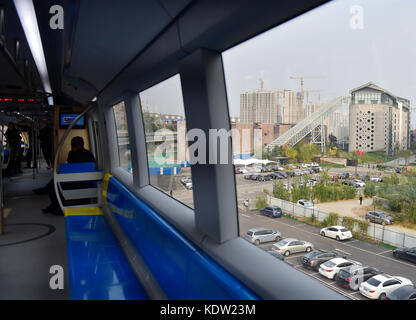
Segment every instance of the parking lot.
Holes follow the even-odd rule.
[[[250,228],[259,227],[264,227],[276,230],[280,232],[284,238],[289,237],[295,238],[313,243],[315,249],[321,249],[329,251],[338,251],[346,255],[347,259],[351,259],[359,262],[364,265],[374,267],[384,272],[393,276],[401,276],[409,279],[416,285],[416,264],[402,260],[394,258],[391,250],[385,248],[377,245],[354,239],[339,242],[333,239],[323,237],[319,235],[319,228],[314,227],[295,220],[284,217],[273,219],[262,215],[257,211],[248,211],[240,210],[239,216],[240,234],[243,237]],[[351,299],[367,299],[359,293],[338,286],[335,281],[330,280],[322,276],[316,271],[305,269],[301,264],[300,260],[304,253],[299,253],[285,257],[285,261],[292,263],[296,269],[307,274]],[[265,250],[270,250],[274,242],[264,243],[258,246]]]

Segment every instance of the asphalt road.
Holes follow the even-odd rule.
[[[401,276],[409,279],[416,285],[416,264],[402,260],[393,257],[392,251],[377,245],[354,239],[339,242],[333,239],[323,237],[318,234],[320,229],[285,217],[277,218],[273,219],[262,215],[257,211],[248,211],[240,210],[239,217],[240,235],[244,236],[249,229],[255,227],[267,227],[281,232],[283,237],[291,237],[310,242],[314,244],[315,249],[331,250],[335,250],[345,254],[348,258],[359,262],[365,265],[373,267],[393,276]],[[294,264],[296,269],[308,274],[328,286],[352,299],[367,299],[359,293],[338,286],[335,281],[330,280],[322,276],[317,272],[305,269],[301,264],[300,260],[304,253],[298,253],[285,258],[285,260]],[[268,251],[272,246],[273,242],[262,244],[258,247]]]

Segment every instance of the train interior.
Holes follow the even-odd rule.
[[[252,245],[240,237],[234,168],[230,161],[219,164],[190,164],[186,155],[162,168],[158,167],[158,137],[150,120],[161,109],[148,107],[152,99],[180,90],[158,104],[178,105],[186,121],[186,130],[230,129],[226,82],[224,77],[223,52],[306,12],[326,5],[324,0],[273,1],[151,0],[127,1],[93,0],[0,0],[0,116],[2,150],[0,245],[0,299],[70,299],[81,300],[214,299],[218,300],[307,299],[344,300],[345,296]],[[172,177],[179,171],[192,178],[192,192],[188,191]],[[70,160],[80,150],[86,150],[82,159]],[[211,149],[204,157],[217,156]],[[188,193],[179,200],[183,188]]]

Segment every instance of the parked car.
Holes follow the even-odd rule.
[[[319,233],[323,236],[333,238],[337,240],[338,241],[342,240],[351,239],[352,237],[352,233],[347,229],[343,226],[332,226],[330,227],[322,228]]]
[[[383,182],[383,180],[381,176],[372,176],[374,177],[370,177],[369,181],[372,182]]]
[[[345,180],[341,183],[344,185],[353,186],[355,186],[355,183],[351,180]]]
[[[274,179],[281,179],[284,177],[278,172],[273,172],[275,173],[271,173],[270,176]]]
[[[287,178],[288,176],[288,174],[284,171],[279,171],[281,172],[277,172],[284,178]]]
[[[400,168],[395,168],[395,172],[399,174],[403,173],[402,172],[402,169]]]
[[[314,173],[318,173],[322,171],[322,168],[318,166],[314,167],[311,168]]]
[[[297,201],[297,204],[306,207],[304,208],[315,209],[317,208],[309,201],[307,200],[301,199]]]
[[[312,251],[314,247],[312,243],[306,241],[302,241],[292,238],[287,238],[282,240],[277,243],[273,244],[272,249],[277,251],[283,255],[288,256],[293,253],[304,252],[308,252]]]
[[[392,173],[396,172],[395,171],[392,167],[387,167],[386,169],[385,167],[385,172]]]
[[[182,177],[180,180],[183,185],[189,190],[192,189],[193,185],[192,184],[192,178],[190,177]]]
[[[338,176],[342,179],[349,179],[350,175],[348,172],[344,172],[342,173]]]
[[[249,200],[247,199],[243,201],[243,206],[248,207],[249,205]]]
[[[252,174],[250,173],[244,175],[244,179],[248,180],[252,180],[251,179]]]
[[[275,218],[281,217],[282,215],[282,210],[280,207],[276,206],[267,206],[269,207],[262,208],[260,211],[261,214]]]
[[[315,162],[312,162],[311,165],[313,167],[319,167],[319,164]]]
[[[258,245],[265,242],[271,242],[280,241],[282,237],[280,232],[271,229],[267,229],[262,227],[257,227],[259,228],[253,228],[247,231],[247,232],[244,238],[248,241],[256,245]]]
[[[416,263],[416,247],[412,247],[414,248],[398,248],[394,250],[393,249],[393,253],[394,257],[408,260],[412,262]]]
[[[379,223],[383,225],[390,225],[394,223],[394,218],[381,211],[373,210],[372,211],[368,211],[365,217],[366,220],[372,222]]]
[[[357,265],[353,265],[348,267],[343,268],[339,271],[337,279],[337,284],[344,287],[351,289],[355,291],[358,291],[361,284],[362,283],[379,274],[383,272],[375,268],[364,266]]]
[[[264,181],[264,176],[263,176],[259,174],[253,174],[250,176],[250,180],[260,181]]]
[[[327,252],[327,251],[318,249],[320,250],[315,250],[310,252],[303,256],[302,261],[301,259],[302,264],[305,268],[309,268],[318,271],[321,264],[332,259],[337,258],[346,258],[346,256],[338,252],[334,251]]]
[[[299,176],[302,175],[302,171],[300,169],[296,169],[293,171],[295,176]]]
[[[416,300],[416,288],[412,285],[404,285],[406,286],[402,286],[397,289],[393,291],[385,297],[385,300]]]
[[[363,181],[358,179],[354,179],[353,182],[355,187],[359,188],[360,187],[366,187],[365,181],[364,183]]]
[[[404,286],[411,285],[413,286],[413,283],[409,279],[402,277],[397,277],[399,276],[394,277],[386,274],[381,274],[373,277],[366,281],[361,284],[359,289],[360,293],[368,298],[373,299],[377,299],[384,300],[387,295],[388,295],[397,289]]]
[[[334,258],[320,265],[319,272],[320,274],[329,279],[336,280],[336,278],[338,274],[341,269],[342,268],[354,265],[361,265],[360,263],[352,260],[348,260],[343,258]]]

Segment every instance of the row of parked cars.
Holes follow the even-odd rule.
[[[363,295],[371,299],[390,300],[416,300],[416,290],[409,279],[402,277],[389,275],[376,268],[366,266],[355,260],[347,259],[346,255],[340,252],[334,251],[329,251],[318,249],[314,251],[314,245],[307,241],[303,241],[293,238],[283,238],[281,233],[275,230],[264,228],[254,228],[249,230],[245,236],[246,240],[256,245],[259,245],[264,242],[276,242],[268,253],[281,260],[294,253],[305,252],[306,254],[300,259],[303,267],[317,271],[323,276],[336,282],[341,287],[350,289],[354,291],[358,291]],[[342,226],[331,226],[320,230],[321,235],[333,238],[339,241],[352,238],[351,232]],[[393,253],[395,257],[404,257],[411,261],[416,262],[416,248],[395,249]],[[290,265],[294,266],[291,262]]]

